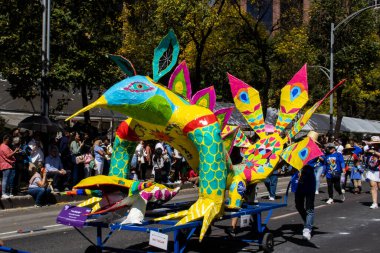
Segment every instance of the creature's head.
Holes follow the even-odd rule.
[[[96,107],[101,107],[116,111],[138,120],[161,125],[167,123],[176,107],[171,103],[166,94],[164,87],[156,83],[148,77],[140,76],[131,76],[115,84],[109,89],[97,100],[74,114],[67,119],[69,119],[79,114]]]

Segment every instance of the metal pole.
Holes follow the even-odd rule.
[[[46,16],[47,10],[47,0],[42,0],[41,2],[43,10],[42,19],[42,50],[41,54],[42,56],[42,64],[41,81],[40,86],[41,106],[41,115],[45,115],[45,110],[44,103],[45,105],[44,92],[44,88],[45,84],[44,84],[46,76],[46,32],[47,14]]]
[[[47,18],[46,39],[46,75],[45,79],[44,96],[44,112],[46,117],[50,116],[49,115],[49,94],[48,90],[50,85],[49,86],[49,81],[50,61],[50,24],[51,4],[51,0],[47,0]]]
[[[334,89],[333,88],[334,76],[334,23],[331,23],[330,40],[330,83],[330,90]],[[331,94],[330,97],[330,112],[329,110],[330,118],[330,126],[329,130],[331,137],[333,133],[333,94]]]

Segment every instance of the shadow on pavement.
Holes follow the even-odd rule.
[[[369,207],[372,205],[372,202],[359,202],[363,205]]]
[[[278,242],[280,237],[284,239],[284,243],[288,241],[294,244],[295,244],[306,247],[314,248],[318,248],[320,247],[311,242],[313,241],[308,241],[302,238],[303,224],[284,224],[279,228],[275,230],[272,231],[273,234],[276,242]],[[314,227],[314,231],[313,231],[312,235],[315,236],[319,234],[327,234],[327,232],[323,232],[319,231],[317,227]]]

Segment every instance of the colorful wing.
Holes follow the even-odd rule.
[[[347,80],[342,80],[320,100],[316,103],[308,110],[307,110],[301,118],[297,121],[289,132],[288,135],[288,139],[291,139],[295,137],[297,133],[299,133],[306,124],[312,115],[327,97],[329,97],[332,93],[333,92]]]
[[[176,68],[173,72],[171,76],[169,81],[168,88],[174,92],[188,99],[189,100],[191,100],[192,90],[190,79],[189,71],[185,61],[182,61]]]
[[[152,64],[153,66],[153,79],[156,83],[163,76],[169,72],[175,65],[177,61],[179,53],[179,44],[175,34],[173,30],[170,30],[168,34],[164,37],[154,51],[154,56]]]
[[[294,144],[284,149],[283,153],[281,155],[282,159],[283,159],[293,167],[299,170],[304,166],[311,160],[322,155],[324,155],[323,154],[316,143],[309,137],[307,137],[301,141]]]
[[[133,65],[130,61],[123,57],[118,55],[114,55],[110,54],[109,57],[112,61],[114,61],[125,74],[126,75],[129,77],[134,76],[136,75],[136,71]]]
[[[233,98],[235,103],[236,108],[240,111],[252,129],[258,134],[260,138],[264,138],[266,136],[264,119],[262,109],[261,102],[258,91],[242,81],[232,75],[228,74],[229,81]]]
[[[221,129],[225,130],[224,129],[227,125],[229,119],[233,111],[234,107],[230,107],[226,108],[223,108],[216,111],[213,113],[216,115],[219,122],[221,126]]]
[[[199,91],[192,97],[191,102],[192,104],[196,104],[207,108],[209,108],[212,112],[214,108],[216,103],[216,95],[215,91],[214,86],[210,86],[210,87],[203,89]]]
[[[291,122],[304,105],[308,102],[308,93],[307,70],[307,65],[305,64],[282,89],[281,92],[280,109],[277,121],[275,127],[275,132],[279,134],[283,132],[285,129]]]
[[[251,143],[241,129],[239,129],[235,138],[234,145],[234,146],[243,148],[247,148],[251,146],[252,145]]]
[[[228,153],[229,154],[230,154],[233,148],[236,136],[240,127],[233,127],[223,136],[225,137],[222,137],[225,149]]]

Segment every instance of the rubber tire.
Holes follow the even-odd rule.
[[[265,233],[263,237],[262,244],[261,246],[264,252],[267,253],[273,252],[274,248],[274,238],[272,233]]]
[[[90,245],[85,251],[85,253],[102,253],[102,249],[96,246],[92,245]]]

